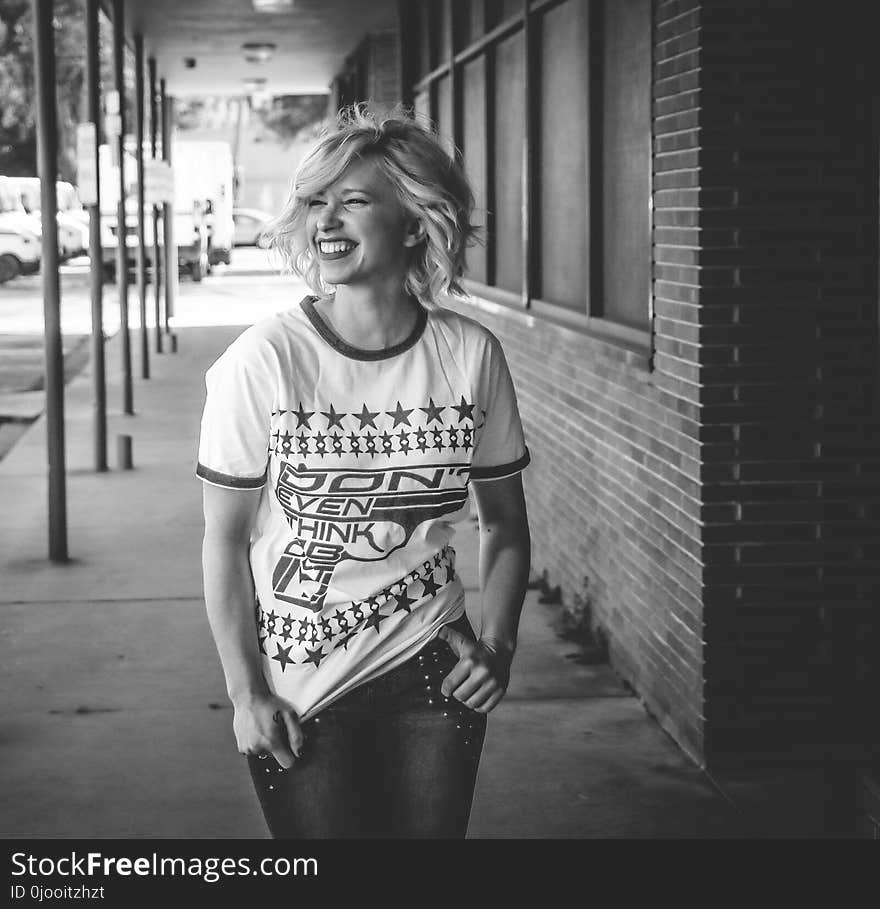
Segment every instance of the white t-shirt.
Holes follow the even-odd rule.
[[[233,489],[263,489],[249,549],[256,594],[256,622],[264,673],[271,689],[306,719],[354,687],[397,666],[415,654],[446,624],[464,613],[464,592],[454,568],[451,525],[466,516],[469,479],[499,479],[520,472],[529,461],[510,375],[498,340],[477,322],[448,310],[420,310],[416,327],[404,342],[380,351],[360,350],[344,342],[315,310],[315,297],[307,297],[296,307],[263,320],[243,332],[206,372],[207,398],[202,419],[197,475],[208,483]]]

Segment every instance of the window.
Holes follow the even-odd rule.
[[[411,71],[419,75],[412,92],[416,110],[433,120],[450,148],[457,146],[474,187],[477,204],[476,220],[485,230],[485,246],[473,248],[468,259],[468,279],[495,291],[497,298],[585,326],[647,333],[650,314],[651,224],[651,0],[416,0],[410,21],[419,34],[404,33],[418,59]]]

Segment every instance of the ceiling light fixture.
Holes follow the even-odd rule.
[[[246,61],[252,63],[262,63],[267,61],[271,58],[277,47],[276,44],[269,42],[248,42],[241,46]]]
[[[252,0],[252,5],[256,12],[270,14],[287,12],[293,8],[294,0]]]

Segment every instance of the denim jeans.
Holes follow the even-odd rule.
[[[406,663],[356,688],[302,724],[305,743],[292,768],[284,771],[273,758],[248,757],[249,769],[268,826],[274,838],[414,837],[465,837],[486,727],[486,716],[440,694],[440,685],[458,660],[448,643],[435,638]],[[474,633],[464,615],[450,625],[473,639]]]

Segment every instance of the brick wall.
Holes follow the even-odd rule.
[[[880,508],[876,407],[877,119],[869,107],[871,76],[853,47],[852,22],[843,35],[792,6],[675,0],[654,5],[654,372],[615,347],[494,305],[481,305],[477,316],[501,338],[510,360],[535,461],[525,477],[538,571],[546,570],[570,605],[588,585],[594,608],[609,637],[612,660],[668,731],[698,760],[718,766],[742,758],[827,752],[871,734],[872,667],[876,659]]]
[[[381,106],[392,107],[401,100],[400,44],[398,31],[393,29],[373,32],[366,36],[350,54],[330,87],[329,106],[332,111],[356,101],[369,101]]]
[[[701,10],[700,239],[675,253],[699,291],[701,316],[699,366],[705,431],[702,498],[710,512],[704,529],[707,756],[713,763],[756,752],[808,755],[836,750],[859,739],[878,710],[868,668],[877,658],[863,647],[876,634],[880,553],[879,473],[876,414],[877,266],[877,73],[867,4],[852,5],[849,16],[831,16],[816,4],[715,2]]]
[[[513,374],[533,461],[524,476],[533,542],[533,568],[547,572],[550,585],[560,585],[566,609],[588,595],[592,612],[605,632],[613,665],[640,695],[653,715],[694,759],[701,762],[704,749],[702,572],[702,522],[714,513],[701,502],[701,452],[708,440],[702,422],[699,377],[700,300],[690,273],[679,262],[679,248],[698,243],[700,198],[699,177],[698,2],[660,3],[655,9],[653,119],[654,143],[654,214],[657,251],[654,275],[655,347],[652,370],[647,351],[639,356],[616,344],[478,299],[476,317],[501,339]]]
[[[368,97],[375,101],[392,107],[400,100],[401,86],[399,36],[396,30],[371,33],[369,40],[369,53],[370,57],[368,87]]]

